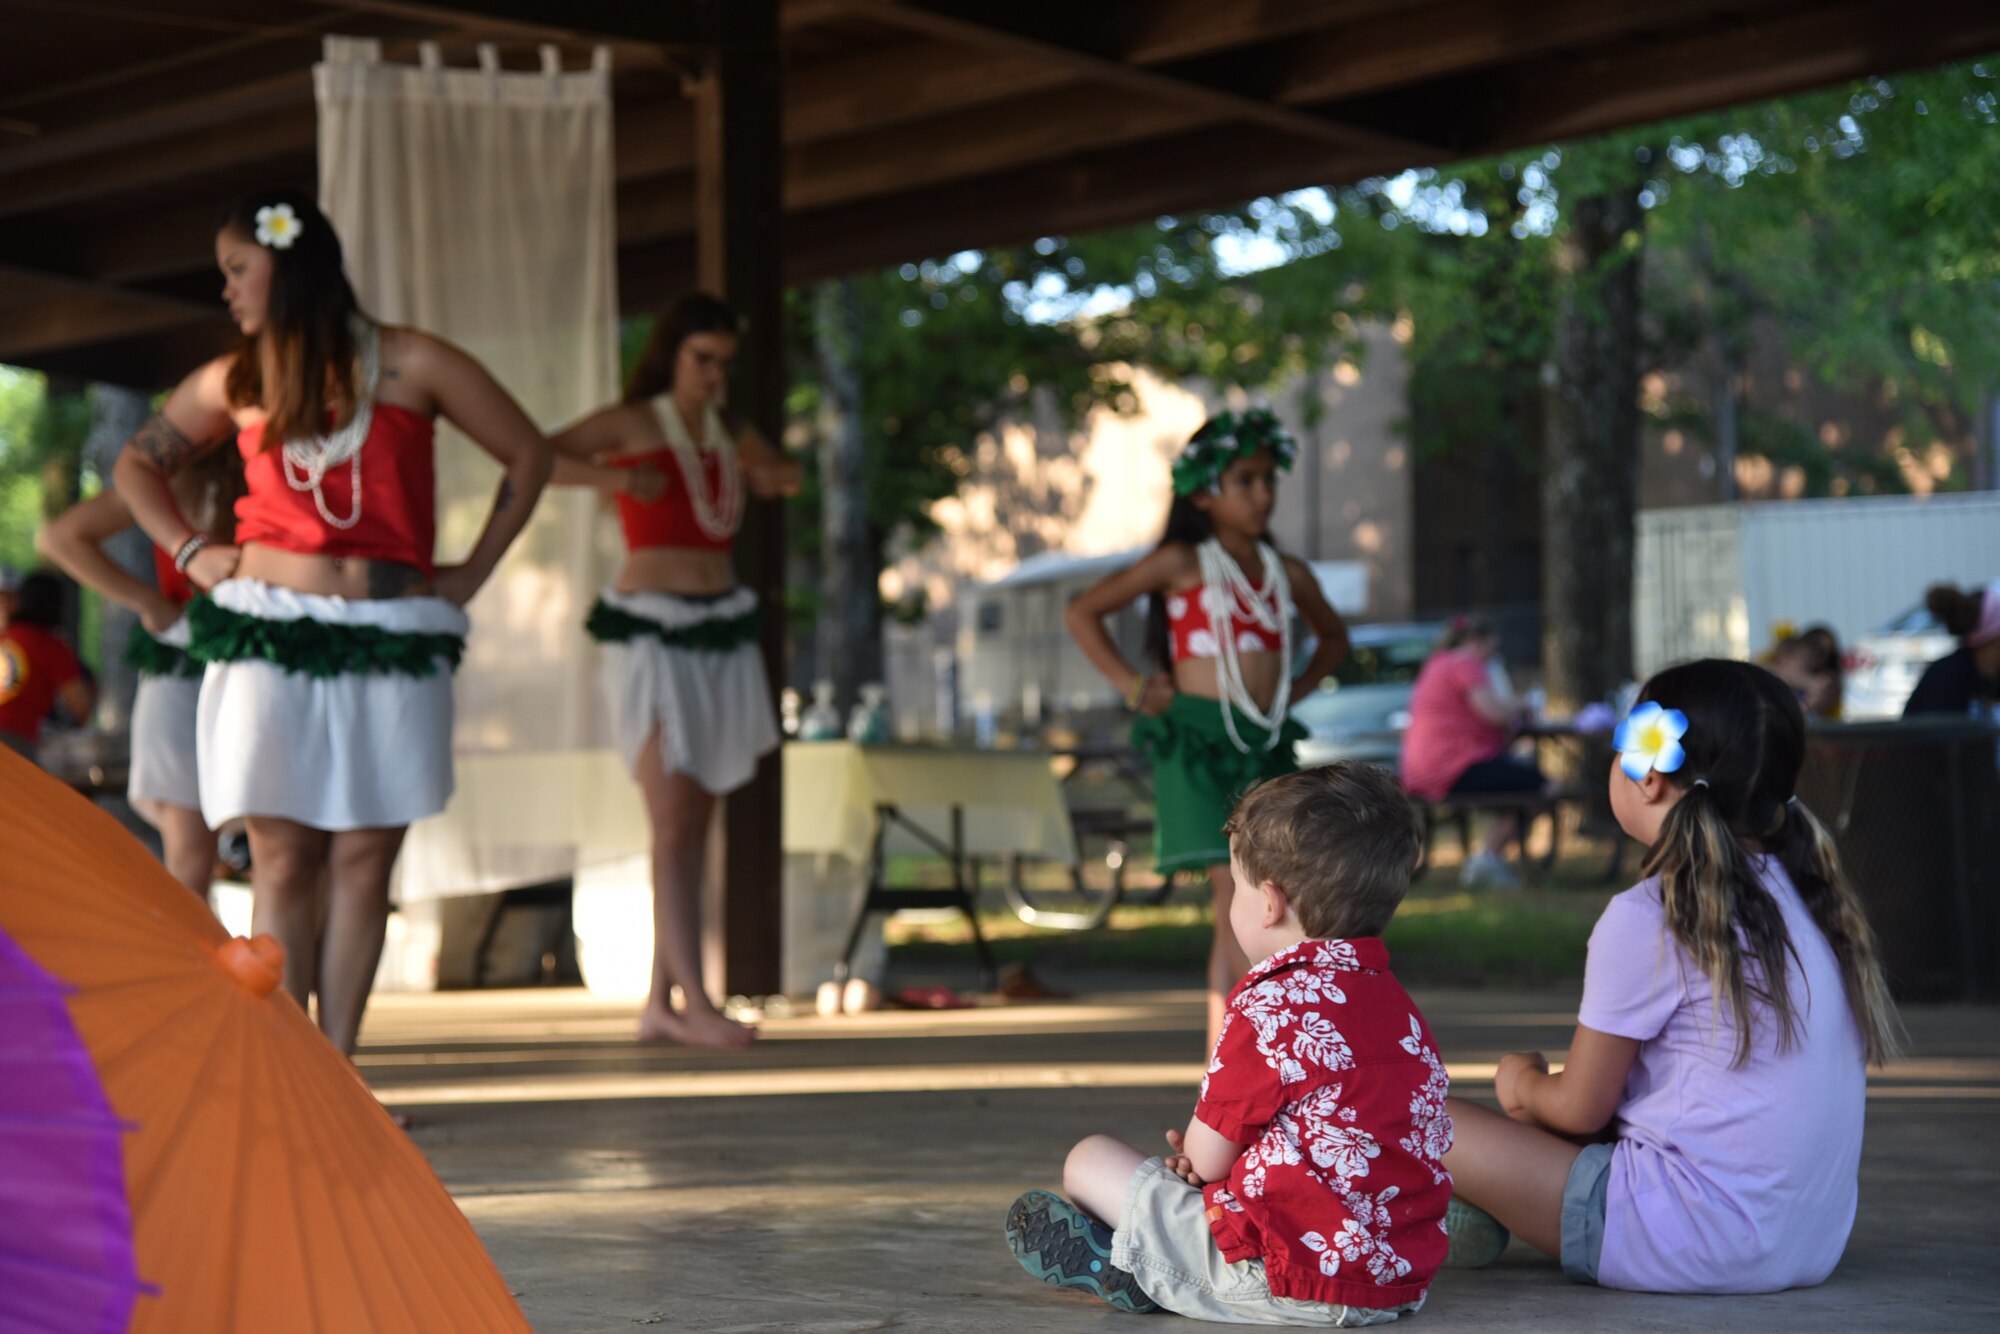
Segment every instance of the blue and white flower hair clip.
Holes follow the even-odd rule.
[[[1663,707],[1656,702],[1648,701],[1637,706],[1617,730],[1613,744],[1620,753],[1620,768],[1633,782],[1641,782],[1650,772],[1671,773],[1680,769],[1687,759],[1681,740],[1689,729],[1688,717],[1679,710]]]

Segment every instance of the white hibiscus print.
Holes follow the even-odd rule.
[[[1368,1174],[1370,1160],[1380,1157],[1381,1147],[1377,1140],[1365,1130],[1358,1127],[1332,1126],[1310,1138],[1307,1148],[1315,1164],[1321,1168],[1331,1170],[1343,1183]]]
[[[1299,1016],[1292,1042],[1292,1052],[1298,1060],[1311,1062],[1329,1070],[1343,1070],[1354,1066],[1353,1052],[1347,1040],[1332,1022],[1314,1010]]]
[[[1192,632],[1188,638],[1188,655],[1197,658],[1215,658],[1219,656],[1218,642],[1213,632],[1207,629],[1200,629]]]
[[[1410,1029],[1409,1035],[1400,1040],[1399,1044],[1404,1051],[1414,1057],[1423,1054],[1424,1046],[1421,1025],[1416,1015],[1409,1015]]]
[[[1170,619],[1179,620],[1186,616],[1188,608],[1188,602],[1184,595],[1177,594],[1169,597],[1167,604],[1167,612]]]
[[[1407,1275],[1411,1269],[1410,1263],[1397,1255],[1386,1241],[1377,1241],[1368,1256],[1368,1269],[1377,1285],[1388,1285]]]
[[[1300,1242],[1318,1255],[1319,1268],[1324,1275],[1332,1276],[1337,1274],[1343,1260],[1351,1262],[1360,1260],[1371,1253],[1378,1245],[1359,1224],[1352,1218],[1344,1221],[1340,1231],[1330,1240],[1315,1230],[1301,1235]]]
[[[1239,653],[1246,653],[1266,651],[1266,644],[1264,638],[1258,632],[1251,630],[1242,630],[1237,634],[1236,645]]]
[[[1357,953],[1352,943],[1345,940],[1320,942],[1315,954],[1314,963],[1323,967],[1358,970],[1360,966]]]

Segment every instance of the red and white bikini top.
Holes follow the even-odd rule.
[[[1206,604],[1207,585],[1197,589],[1168,594],[1166,606],[1172,661],[1177,662],[1191,658],[1218,658],[1220,648]],[[1279,653],[1284,649],[1279,631],[1265,628],[1236,593],[1230,625],[1238,653],[1264,652]],[[1259,595],[1274,620],[1278,611],[1277,582],[1273,579]]]

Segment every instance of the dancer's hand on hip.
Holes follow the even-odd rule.
[[[467,565],[452,565],[438,567],[431,583],[430,593],[462,609],[477,592],[482,582]]]

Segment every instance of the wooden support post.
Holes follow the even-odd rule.
[[[711,13],[716,37],[695,80],[697,172],[697,284],[731,302],[747,323],[732,385],[731,405],[771,441],[782,440],[785,377],[782,326],[782,125],[779,0],[699,0]],[[720,838],[712,838],[703,948],[706,971],[722,994],[766,995],[781,989],[782,784],[779,757],[774,753],[761,764],[754,781],[722,803]],[[757,593],[764,610],[763,655],[773,691],[782,686],[786,627],[784,607],[785,537],[782,504],[752,502],[735,548],[738,578]]]

